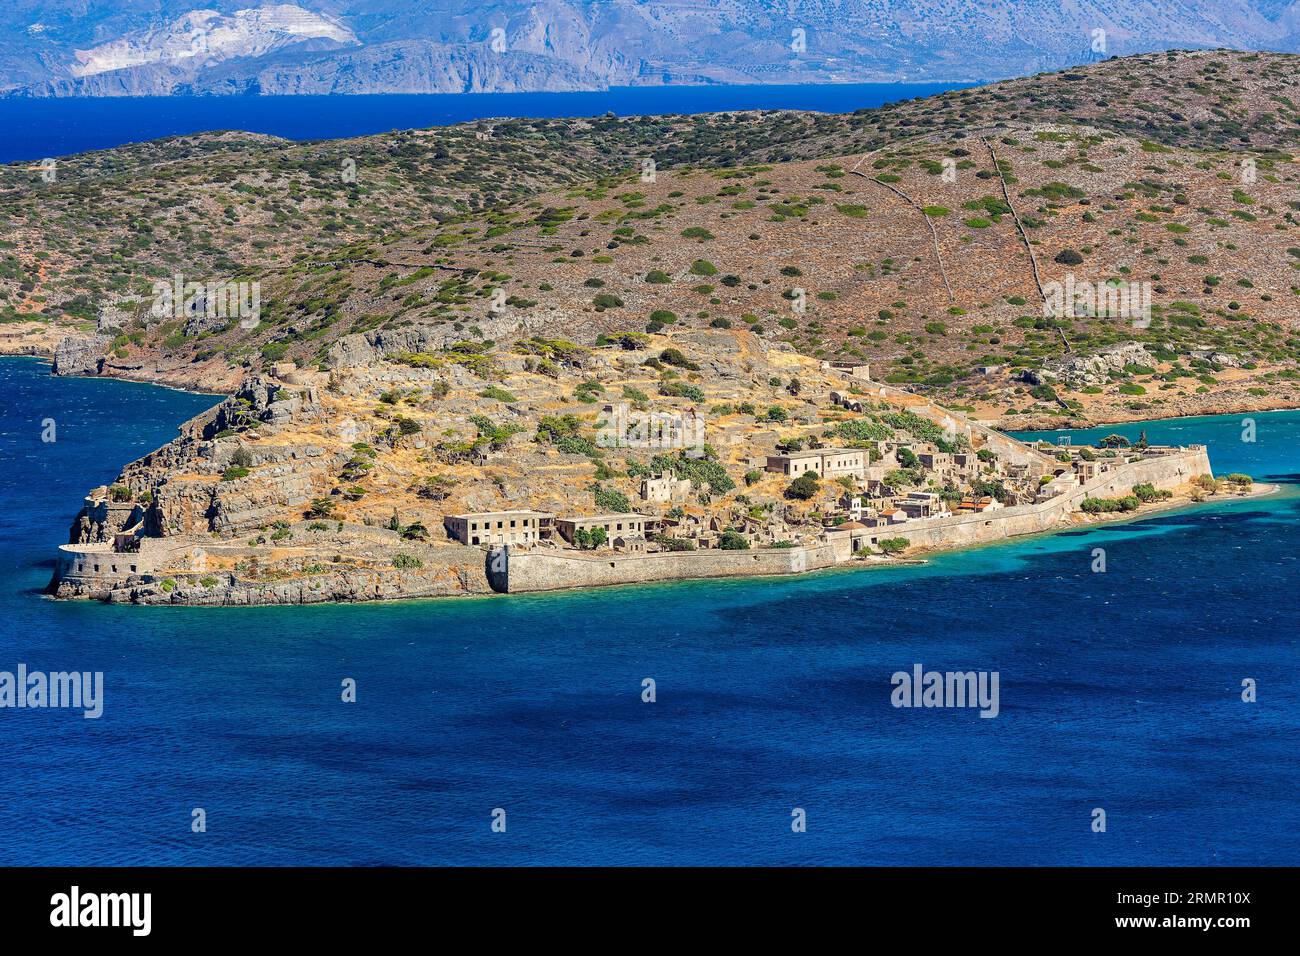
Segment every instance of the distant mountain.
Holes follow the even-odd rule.
[[[326,0],[249,6],[250,0],[219,0],[197,9],[190,0],[10,0],[0,15],[0,93],[40,96],[86,95],[407,93],[572,90],[628,85],[992,79],[1026,74],[1137,52],[1181,48],[1233,48],[1300,52],[1300,0],[899,0]]]

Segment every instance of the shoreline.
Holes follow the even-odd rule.
[[[991,548],[1012,546],[1033,540],[1100,526],[1133,524],[1164,514],[1191,510],[1202,505],[1223,504],[1277,496],[1283,489],[1282,483],[1257,482],[1246,494],[1215,495],[1197,503],[1184,495],[1169,501],[1144,505],[1140,512],[1111,515],[1085,516],[1083,520],[1041,532],[1018,535],[996,540],[951,547],[919,550],[913,557],[858,559],[795,573],[775,574],[730,575],[725,577],[692,577],[615,583],[512,593],[468,593],[457,595],[415,595],[400,597],[302,603],[225,604],[177,602],[135,604],[117,601],[100,601],[96,603],[115,606],[208,610],[267,610],[287,608],[317,608],[409,606],[517,599],[562,598],[636,588],[670,588],[684,585],[723,584],[742,586],[762,581],[800,580],[832,575],[931,565],[935,557],[959,555]],[[78,600],[43,594],[42,599],[54,601]]]
[[[1018,499],[992,513],[958,509],[882,525],[819,526],[794,548],[718,549],[707,542],[700,550],[600,553],[540,547],[486,551],[479,547],[454,550],[454,556],[432,541],[406,563],[386,562],[394,541],[373,541],[376,552],[359,561],[325,560],[311,550],[282,554],[267,570],[256,565],[264,555],[245,553],[266,542],[188,537],[180,532],[147,537],[148,548],[108,550],[102,538],[77,538],[64,546],[49,592],[62,599],[92,599],[107,603],[225,606],[331,604],[545,591],[583,590],[608,586],[704,579],[792,576],[825,569],[900,566],[925,561],[925,556],[1100,524],[1133,521],[1205,502],[1193,479],[1213,473],[1204,444],[1153,447],[1150,453],[1121,456],[1117,465],[1092,467],[1085,480],[1072,477],[1069,489]],[[1084,512],[1089,499],[1124,499],[1138,485],[1152,486],[1173,497],[1129,511]],[[1210,500],[1263,497],[1279,492],[1279,485],[1260,483],[1241,495],[1225,488]],[[881,535],[905,537],[906,551],[895,560],[876,553]],[[83,507],[105,507],[103,494]],[[1018,447],[1020,439],[997,439]],[[109,523],[108,510],[96,520]]]

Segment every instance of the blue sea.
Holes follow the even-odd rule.
[[[1241,417],[1185,419],[1103,429],[1159,441],[1207,442],[1215,467],[1284,483],[1283,493],[940,556],[921,566],[827,572],[798,578],[697,582],[560,594],[376,605],[229,609],[115,607],[44,599],[52,558],[88,488],[112,480],[121,464],[163,442],[214,398],[107,380],[52,379],[41,361],[3,358],[0,372],[0,670],[103,670],[106,684],[102,718],[61,710],[1,710],[0,864],[1026,864],[1300,864],[1300,672],[1296,629],[1300,550],[1300,412],[1256,414],[1257,441],[1243,443]],[[975,710],[893,709],[890,676],[917,663],[935,669],[998,671],[1001,715],[983,720]],[[1241,701],[1242,679],[1257,681],[1258,702]],[[341,681],[356,680],[357,702],[341,702]],[[1092,833],[1093,808],[1106,810],[1107,832]],[[190,831],[194,808],[206,811],[206,833]],[[793,809],[806,811],[807,832],[791,832]],[[1091,572],[1096,547],[1107,551],[1107,572]],[[58,441],[42,443],[43,420],[53,418]],[[642,702],[643,679],[656,681],[656,702]],[[492,832],[493,810],[506,811],[506,832]]]
[[[211,130],[234,129],[275,135],[297,140],[349,137],[405,129],[448,125],[477,119],[509,116],[543,118],[615,115],[682,114],[755,109],[798,109],[825,112],[848,112],[931,95],[969,85],[946,83],[880,83],[872,84],[633,87],[596,92],[405,95],[0,99],[0,163],[35,160],[121,145],[125,143]]]

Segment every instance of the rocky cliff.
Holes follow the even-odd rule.
[[[55,353],[52,371],[53,375],[74,376],[91,376],[99,374],[102,368],[105,352],[111,340],[104,336],[68,336],[60,342]]]

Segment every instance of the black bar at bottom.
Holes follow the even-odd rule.
[[[817,933],[841,928],[861,939],[908,925],[926,941],[951,937],[967,940],[1114,937],[1190,936],[1231,942],[1259,929],[1276,933],[1290,922],[1296,868],[1101,868],[553,869],[490,869],[0,868],[0,919],[6,942],[38,935],[49,939],[193,942],[319,941],[328,944],[466,929],[489,936],[560,932],[579,940],[615,920],[631,933],[659,934],[668,927],[698,925],[726,931],[734,941],[750,936],[770,942],[771,931],[796,937],[814,919]]]

